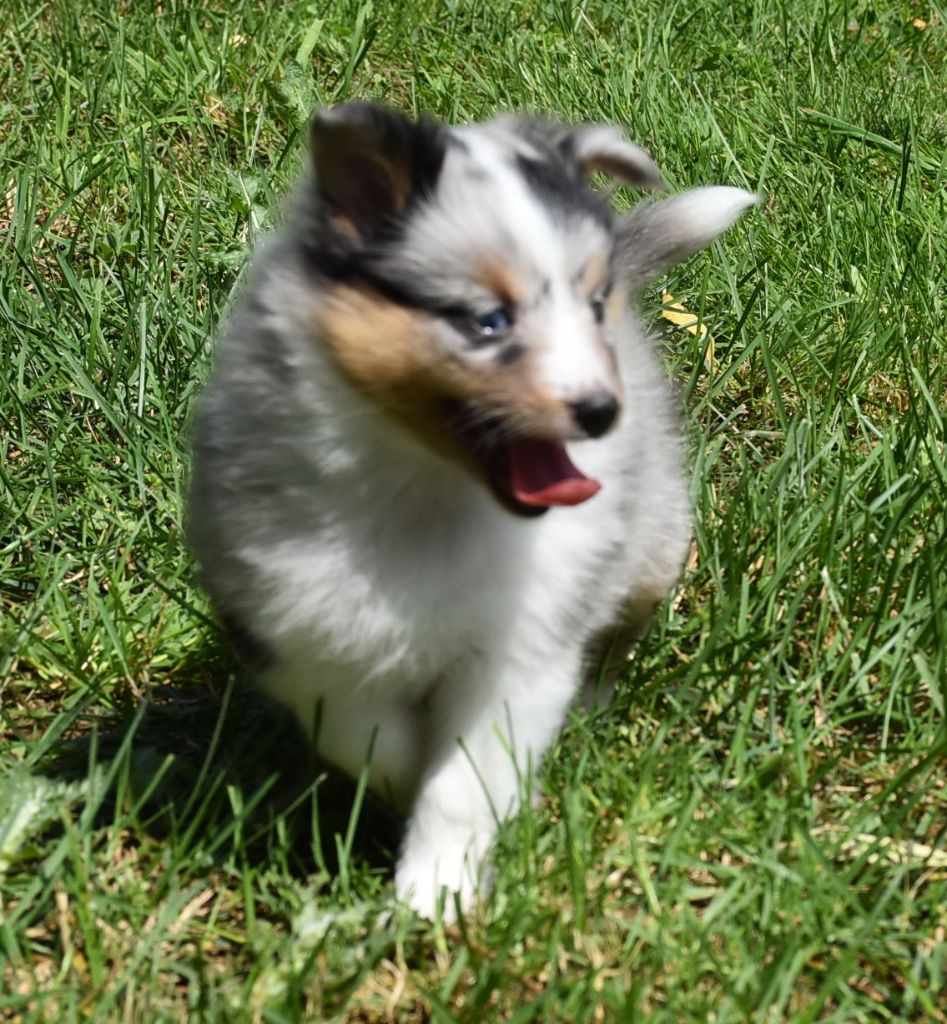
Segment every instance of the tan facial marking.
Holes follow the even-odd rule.
[[[493,294],[503,303],[510,307],[515,307],[522,299],[521,291],[518,280],[510,267],[499,262],[490,262],[482,264],[474,279]]]
[[[423,371],[431,355],[426,344],[428,332],[427,318],[422,313],[384,301],[369,291],[341,286],[328,292],[319,316],[319,332],[338,364],[352,381],[367,393],[380,397],[416,379]]]
[[[376,402],[380,408],[441,454],[470,461],[458,447],[445,418],[450,400],[465,403],[528,435],[553,436],[568,429],[569,415],[561,403],[540,386],[529,355],[509,367],[492,360],[475,363],[449,353],[437,339],[437,324],[430,315],[390,303],[368,289],[340,286],[327,293],[314,322],[316,335],[327,347],[338,367],[357,388]]]
[[[621,317],[626,307],[628,300],[628,289],[616,283],[606,301],[606,314],[608,319],[617,320]]]
[[[600,251],[585,264],[577,277],[577,283],[583,294],[590,297],[600,290],[607,283],[608,265],[608,257],[606,253]]]

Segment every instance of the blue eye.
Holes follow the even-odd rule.
[[[505,307],[498,307],[483,314],[474,317],[474,323],[478,331],[483,338],[493,338],[507,331],[512,325],[512,317]]]

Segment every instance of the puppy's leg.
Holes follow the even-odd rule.
[[[629,600],[620,621],[592,638],[586,646],[586,671],[580,694],[580,704],[585,711],[590,713],[604,709],[611,703],[617,685],[628,670],[628,663],[632,650],[647,632],[657,600],[651,594],[636,600]]]
[[[428,748],[424,733],[424,717],[420,707],[408,700],[385,696],[342,676],[332,667],[305,662],[295,666],[288,663],[268,670],[263,681],[267,690],[295,713],[319,756],[356,779],[368,764],[370,787],[400,812],[406,813],[418,788]],[[313,687],[316,679],[320,685],[318,691]]]
[[[483,863],[501,821],[513,812],[524,795],[525,780],[538,765],[561,725],[578,684],[581,656],[577,651],[556,651],[556,658],[523,658],[506,662],[492,678],[487,665],[470,666],[465,673],[450,680],[437,695],[431,721],[438,751],[422,782],[408,826],[396,873],[396,893],[421,914],[433,918],[442,885],[449,890],[443,913],[447,920],[454,918],[453,892],[459,893],[461,909],[468,909],[485,881],[482,876]]]

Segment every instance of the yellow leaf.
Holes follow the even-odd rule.
[[[665,292],[662,295],[662,304],[661,315],[669,321],[701,339],[705,346],[705,364],[708,370],[714,370],[714,339],[709,333],[706,325],[700,322],[697,315],[689,312],[675,300],[671,293]]]

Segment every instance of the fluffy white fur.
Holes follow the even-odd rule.
[[[622,371],[623,413],[616,427],[600,439],[562,441],[585,474],[602,482],[602,492],[582,504],[523,519],[507,510],[467,466],[433,451],[353,382],[313,330],[314,314],[329,288],[297,254],[296,235],[311,228],[299,220],[261,251],[219,346],[215,370],[197,416],[188,534],[216,604],[268,653],[260,684],[297,714],[323,756],[355,775],[370,758],[371,784],[409,816],[395,877],[397,896],[432,917],[442,885],[467,909],[486,882],[484,864],[498,825],[524,796],[524,780],[542,759],[578,690],[596,641],[611,629],[632,635],[676,580],[689,539],[688,502],[681,467],[677,419],[664,374],[629,308],[612,314],[605,328]],[[515,122],[464,128],[465,160],[497,165],[489,181],[510,199],[509,225],[520,232],[520,261],[546,254],[528,273],[553,279],[549,320],[533,328],[555,340],[542,366],[552,391],[597,378],[601,351],[592,345],[592,321],[567,286],[568,233],[517,180],[502,151],[517,146]],[[738,189],[702,189],[637,209],[602,244],[624,246],[619,273],[632,289],[723,231],[754,199]],[[445,245],[442,263],[463,263],[463,246],[438,227],[436,204],[462,185],[449,157],[427,211],[429,222],[415,221],[415,250]],[[629,145],[628,158],[650,184],[660,179],[642,151]],[[615,130],[598,129],[609,165],[623,157]],[[578,159],[595,166],[595,139],[585,139]],[[478,243],[480,226],[470,225],[466,243]]]

